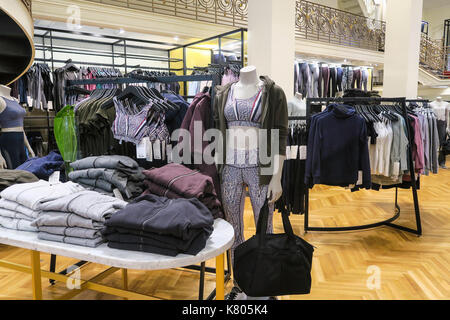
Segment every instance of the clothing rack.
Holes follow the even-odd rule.
[[[87,85],[110,84],[114,85],[125,84],[150,83],[167,83],[180,82],[203,81],[212,81],[211,100],[211,108],[213,108],[215,90],[214,89],[216,85],[220,84],[220,78],[216,75],[211,74],[205,75],[175,76],[153,77],[133,74],[128,77],[114,78],[87,79],[85,80],[66,80],[66,88],[69,89],[72,87],[80,85]],[[206,267],[205,262],[204,262],[199,266],[196,265],[184,267],[184,269],[200,271],[199,296],[199,300],[203,300],[204,296],[204,286],[205,276],[206,272],[216,274],[216,268]],[[230,250],[227,253],[227,270],[225,270],[225,284],[231,279],[231,267]],[[56,256],[51,254],[50,267],[50,271],[55,273],[56,265]],[[213,300],[216,294],[216,288],[207,296],[207,300]],[[87,263],[86,261],[80,261],[73,265],[79,268]],[[68,273],[68,268],[59,273],[64,275]],[[213,112],[211,112],[211,124],[213,124]],[[54,280],[50,279],[50,283],[53,284]]]
[[[371,224],[343,227],[313,227],[309,226],[309,188],[306,189],[305,202],[305,212],[304,227],[305,233],[309,231],[317,231],[321,232],[334,231],[349,231],[364,230],[383,226],[387,226],[414,234],[418,236],[422,236],[422,230],[419,203],[417,192],[416,180],[413,161],[412,149],[410,146],[408,149],[410,173],[411,177],[412,194],[414,205],[416,229],[413,229],[392,223],[399,218],[401,210],[398,204],[398,187],[395,188],[395,214],[391,218]],[[400,104],[403,112],[402,116],[405,118],[409,146],[413,145],[411,127],[407,117],[407,107],[406,103],[411,101],[404,98],[390,98],[368,97],[353,97],[349,98],[308,98],[306,104],[307,132],[309,132],[311,119],[311,105],[316,103],[329,105],[331,103],[368,102],[393,103]],[[417,100],[420,102],[424,100]]]

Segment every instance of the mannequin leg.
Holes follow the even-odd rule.
[[[239,245],[245,241],[244,236],[244,221],[243,216],[246,196],[242,169],[225,164],[222,175],[222,202],[224,209],[226,220],[233,226],[235,234],[235,240],[231,249],[231,255],[232,265],[234,265],[234,249]]]
[[[248,168],[244,169],[243,173],[244,183],[248,185],[250,198],[254,215],[255,225],[256,226],[261,208],[263,207],[267,197],[268,185],[260,186],[259,181],[259,170],[258,166],[253,168]],[[272,234],[273,228],[273,214],[274,208],[273,204],[269,206],[269,216],[267,232]]]

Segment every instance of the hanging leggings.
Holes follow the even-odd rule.
[[[231,258],[234,266],[234,249],[239,245],[245,241],[244,236],[244,210],[246,194],[246,186],[248,186],[250,198],[254,214],[255,226],[258,220],[259,213],[264,204],[267,197],[268,185],[262,186],[259,185],[259,167],[252,167],[242,168],[225,164],[222,175],[222,201],[227,221],[232,224],[235,232],[235,240],[231,252]],[[267,232],[272,234],[273,217],[274,205],[269,205],[269,219]]]

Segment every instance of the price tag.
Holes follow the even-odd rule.
[[[147,142],[148,138],[143,138],[140,143],[136,146],[136,155],[138,159],[145,159],[147,155]]]
[[[55,171],[49,178],[49,183],[52,185],[61,183],[60,182],[60,171]]]
[[[293,146],[291,146],[291,157],[289,158],[294,159],[298,159],[298,154],[299,146],[297,145]]]
[[[399,176],[400,174],[400,162],[394,162],[393,173],[394,176]]]
[[[363,173],[362,171],[358,171],[358,180],[356,184],[357,185],[362,185],[363,183]]]
[[[149,138],[147,138],[148,140],[146,147],[147,151],[146,156],[146,161],[151,162],[153,161],[153,147],[151,142]]]
[[[161,142],[160,140],[156,140],[153,145],[153,156],[155,160],[160,160],[162,159],[161,150]]]
[[[287,146],[286,149],[286,160],[290,160],[291,158],[291,146]]]
[[[47,105],[48,110],[53,110],[53,101],[49,101],[48,100]]]
[[[113,193],[115,197],[121,200],[124,200],[122,195],[120,191],[119,192],[119,188],[118,190],[117,188],[113,190]]]
[[[307,158],[307,146],[303,145],[304,146],[300,146],[300,160],[306,160]]]

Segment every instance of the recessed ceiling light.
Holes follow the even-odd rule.
[[[124,34],[125,32],[126,31],[122,28],[119,29],[119,34]]]
[[[179,37],[177,36],[176,36],[172,39],[174,39],[174,41],[178,42],[179,41]]]

